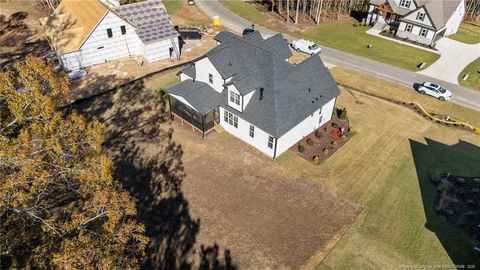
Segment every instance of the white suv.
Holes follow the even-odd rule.
[[[318,45],[311,41],[300,39],[302,40],[294,40],[291,45],[293,49],[312,55],[321,52],[321,48]]]
[[[419,86],[417,91],[421,93],[421,94],[433,96],[433,97],[437,98],[442,101],[449,100],[452,98],[452,93],[448,90],[441,86],[437,84],[429,82],[424,82]]]

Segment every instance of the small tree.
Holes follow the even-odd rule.
[[[102,152],[102,145],[104,138],[104,128],[98,121],[86,122],[84,118],[74,113],[66,118],[58,108],[58,104],[69,89],[67,77],[55,74],[52,66],[45,65],[42,60],[29,56],[24,61],[15,63],[11,73],[0,72],[0,218],[0,260],[9,262],[12,268],[69,269],[92,269],[137,268],[147,240],[143,235],[144,227],[135,221],[136,211],[135,202],[112,176],[112,163]],[[25,91],[17,91],[17,86],[23,86]]]

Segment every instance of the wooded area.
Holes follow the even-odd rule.
[[[369,0],[259,0],[257,1],[252,1],[269,9],[270,11],[275,12],[284,17],[287,23],[291,22],[298,23],[299,17],[307,21],[310,21],[318,24],[327,20],[338,20],[343,15],[360,14],[367,11]],[[465,0],[466,10],[465,20],[480,21],[480,0]]]

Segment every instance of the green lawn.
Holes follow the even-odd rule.
[[[458,78],[459,84],[466,87],[480,91],[480,57],[466,67],[460,74]],[[467,80],[463,80],[464,73],[465,74],[469,74],[469,76]]]
[[[163,2],[170,16],[176,13],[181,7],[183,2],[187,1],[185,0],[163,0]]]
[[[314,41],[319,44],[334,48],[375,60],[381,62],[413,71],[418,71],[417,65],[422,62],[428,63],[424,69],[439,59],[440,55],[422,50],[369,35],[365,32],[369,28],[361,26],[354,27],[353,25],[356,20],[352,19],[344,21],[324,23],[324,24],[310,29],[303,33],[303,37]],[[367,44],[373,44],[373,48],[367,48]]]
[[[229,9],[233,11],[233,12],[250,21],[253,23],[260,24],[265,24],[265,17],[260,11],[256,9],[255,5],[246,3],[246,2],[238,0],[220,0],[221,3]]]
[[[480,43],[480,25],[472,23],[465,22],[460,25],[458,32],[448,37],[450,38],[464,43],[470,44],[473,44]]]
[[[434,212],[433,208],[436,192],[428,178],[430,174],[438,172],[450,172],[454,174],[469,176],[480,176],[480,137],[472,133],[439,125],[425,120],[408,109],[359,94],[343,91],[337,102],[336,107],[346,107],[353,127],[358,134],[323,164],[316,166],[290,151],[280,156],[277,160],[285,171],[296,177],[311,179],[343,196],[361,204],[363,209],[348,231],[319,267],[318,270],[352,269],[369,269],[376,270],[401,269],[401,265],[419,264],[424,265],[444,265],[463,264],[474,262],[479,266],[480,258],[472,249],[474,242],[471,237],[447,223]]]

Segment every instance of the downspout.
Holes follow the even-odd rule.
[[[171,99],[170,101],[171,97],[169,95],[168,98],[169,96],[168,101],[169,109],[170,119],[173,120],[172,108],[171,105]]]
[[[202,115],[202,139],[205,138],[205,115]]]
[[[277,138],[274,138],[275,140],[274,152],[273,159],[277,158],[276,157],[277,145]]]

